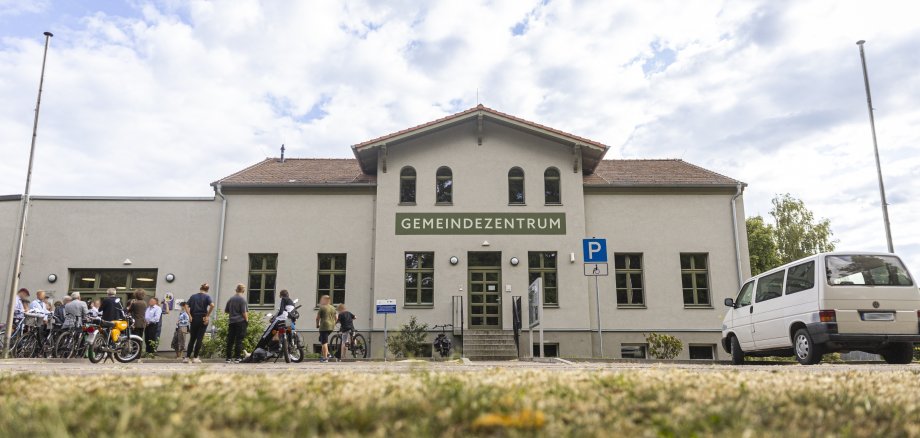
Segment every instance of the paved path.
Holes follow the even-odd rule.
[[[140,363],[122,364],[92,364],[87,361],[68,361],[11,359],[0,361],[0,373],[33,373],[79,375],[110,374],[166,374],[203,372],[276,373],[281,372],[304,373],[334,372],[338,371],[374,373],[393,372],[397,373],[424,370],[454,372],[481,372],[497,369],[533,369],[566,371],[589,370],[624,372],[641,369],[677,369],[698,372],[730,371],[745,372],[829,372],[834,373],[856,371],[888,372],[909,370],[920,374],[920,364],[904,365],[868,364],[825,364],[814,366],[802,366],[794,364],[773,364],[734,366],[718,364],[685,364],[642,362],[615,362],[611,363],[581,362],[574,363],[513,361],[507,362],[427,362],[423,361],[322,363],[311,361],[298,364],[273,363],[255,364],[226,364],[222,362],[208,362],[200,364],[186,364],[165,360],[148,360]]]

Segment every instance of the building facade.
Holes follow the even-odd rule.
[[[139,287],[184,299],[208,281],[222,306],[237,283],[247,284],[251,308],[266,311],[274,308],[281,288],[310,305],[326,293],[358,315],[357,329],[370,334],[372,355],[383,356],[383,316],[373,314],[376,299],[397,299],[398,311],[387,321],[391,330],[414,316],[423,323],[464,325],[465,331],[513,329],[513,298],[523,297],[526,323],[527,288],[538,277],[544,285],[543,326],[548,353],[565,357],[600,356],[597,326],[602,327],[605,358],[643,358],[646,333],[670,333],[685,343],[681,358],[717,359],[724,298],[735,296],[740,279],[750,275],[742,193],[745,184],[680,160],[604,160],[605,145],[477,105],[467,111],[353,146],[354,159],[294,159],[270,158],[213,183],[215,198],[32,198],[21,285],[60,296],[74,289],[90,295],[114,286],[126,291]],[[585,276],[581,247],[585,237],[607,238],[610,275],[598,278],[601,321],[597,319],[594,277]],[[0,198],[0,236],[12,248],[20,197]],[[300,328],[308,345],[316,341],[308,310]],[[9,286],[12,250],[0,262]],[[166,315],[163,337],[171,336],[176,314]],[[520,355],[530,355],[525,342]]]

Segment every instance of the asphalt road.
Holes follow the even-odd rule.
[[[909,365],[889,365],[881,363],[859,364],[824,364],[813,366],[802,366],[795,364],[756,364],[737,366],[713,364],[635,362],[572,362],[554,361],[540,362],[518,361],[494,362],[429,362],[425,361],[321,363],[310,361],[299,364],[272,363],[254,364],[226,364],[222,362],[207,362],[200,364],[187,364],[166,360],[150,360],[128,364],[113,363],[92,364],[87,361],[67,361],[11,359],[0,361],[0,373],[29,373],[75,375],[118,374],[139,374],[143,375],[208,372],[259,373],[313,373],[332,372],[395,373],[419,371],[472,372],[482,372],[497,369],[531,369],[567,371],[588,370],[623,372],[640,369],[675,369],[699,372],[779,372],[800,373],[804,372],[843,373],[854,371],[874,371],[879,372],[912,371],[920,374],[920,362]]]

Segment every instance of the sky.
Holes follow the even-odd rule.
[[[610,145],[607,158],[680,158],[748,183],[744,198],[747,216],[768,215],[774,195],[787,192],[803,200],[818,218],[829,218],[840,249],[884,251],[885,240],[863,78],[856,41],[864,38],[895,248],[920,275],[920,19],[920,5],[910,1],[674,1],[638,2],[544,1],[334,2],[280,1],[0,0],[0,194],[22,193],[45,30],[54,32],[48,57],[33,183],[33,195],[210,196],[209,183],[278,152],[283,142],[290,157],[351,157],[350,145],[472,107],[478,103]]]

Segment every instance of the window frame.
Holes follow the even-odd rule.
[[[400,177],[399,190],[399,205],[416,205],[418,192],[417,191],[417,173],[413,166],[405,166],[400,170],[399,179]],[[404,190],[407,184],[411,184],[411,200],[404,200]],[[411,172],[411,175],[407,175],[407,172]]]
[[[273,308],[276,302],[275,295],[277,289],[278,257],[278,253],[249,253],[247,259],[248,266],[247,285],[247,295],[246,293],[247,304],[252,307],[256,307]],[[270,303],[266,303],[266,278],[273,275],[275,282],[275,288],[269,289],[272,300]],[[252,288],[251,279],[253,275],[260,275],[260,288]],[[260,269],[252,269],[252,257],[260,257],[262,261]],[[254,290],[258,290],[260,295],[260,301],[256,303],[250,300],[251,295]],[[268,269],[268,259],[274,257],[274,269]]]
[[[526,174],[522,168],[518,166],[510,168],[507,175],[507,179],[508,205],[520,206],[521,205],[526,205]],[[513,182],[517,183],[519,181],[520,185],[520,200],[516,200],[514,196],[515,192],[512,191],[512,184]],[[512,175],[512,173],[518,171],[521,175]]]
[[[435,278],[435,251],[405,251],[403,256],[404,260],[404,307],[411,308],[434,308]],[[418,260],[420,254],[429,254],[431,262],[430,268],[422,267],[420,262],[418,267],[411,268],[407,266],[405,262],[410,254],[415,254]],[[422,281],[423,275],[430,273],[432,281],[432,297],[431,302],[424,302],[422,298],[423,294],[422,291],[429,288],[422,287]],[[415,290],[417,299],[413,302],[408,300],[409,287],[405,282],[406,278],[411,274],[416,276],[416,283]]]
[[[329,295],[333,304],[336,305],[346,303],[347,299],[347,253],[317,253],[317,267],[316,300],[318,306],[320,299],[323,295]],[[343,277],[343,286],[340,290],[342,295],[342,300],[337,302],[335,294],[339,290],[335,286],[335,277],[339,275]],[[322,269],[322,257],[327,256],[333,258],[329,269]],[[329,288],[320,288],[321,278],[325,276],[329,276]],[[341,268],[337,267],[336,258],[342,256],[345,266]]]
[[[758,277],[754,293],[754,303],[760,303],[772,300],[783,296],[785,292],[785,286],[787,273],[785,268],[777,271]],[[770,296],[764,295],[762,300],[761,293],[761,287],[766,279],[774,277],[779,274],[783,277],[780,283],[781,288],[778,295]],[[765,289],[768,286],[764,286]]]
[[[756,286],[755,284],[756,280],[750,280],[743,285],[736,296],[735,303],[735,308],[743,308],[752,305],[753,303]],[[749,285],[750,288],[749,300],[747,304],[740,304],[740,299],[745,290]]]
[[[814,289],[816,286],[816,260],[811,260],[789,267],[787,270],[784,283],[784,295],[789,295]],[[798,284],[794,290],[791,288],[790,279],[792,278],[791,274],[793,269],[806,267],[810,264],[811,266],[811,287],[801,288]]]
[[[543,308],[556,308],[560,307],[559,301],[559,275],[558,271],[559,259],[558,252],[554,251],[528,251],[528,285],[533,282],[530,275],[537,274],[542,279],[543,287]],[[555,286],[551,287],[554,289],[555,300],[551,302],[547,300],[546,285],[546,274],[551,273],[555,275]],[[553,254],[555,258],[555,266],[551,267],[546,267],[546,254]],[[537,255],[539,259],[539,266],[531,266],[530,261],[532,255]]]
[[[561,175],[561,173],[558,168],[550,166],[544,172],[544,204],[548,206],[553,206],[562,205]],[[558,194],[558,201],[554,202],[550,202],[548,193],[547,186],[551,181],[555,181],[556,187],[556,191]],[[548,175],[551,172],[555,172],[555,176]]]
[[[644,261],[643,253],[614,253],[614,287],[616,295],[617,304],[617,308],[648,308],[645,300]],[[638,289],[640,295],[641,303],[637,304],[629,303],[621,304],[619,300],[620,289],[624,289],[627,294],[627,302],[632,297],[636,289],[632,284],[632,274],[639,274],[641,285]],[[626,275],[626,288],[622,288],[618,287],[618,275]],[[639,260],[639,268],[634,268],[629,266],[629,262],[633,256],[638,256]],[[624,268],[618,268],[617,257],[624,257]]]
[[[648,351],[648,343],[620,343],[620,359],[631,359],[633,360],[648,359],[649,356]],[[640,358],[636,357],[624,357],[623,352],[624,347],[639,347],[643,353],[643,357]]]
[[[157,288],[159,283],[159,268],[133,268],[129,269],[109,268],[73,268],[68,270],[68,284],[70,293],[75,291],[81,293],[81,299],[85,301],[97,298],[105,297],[106,288],[101,287],[101,278],[104,272],[127,272],[126,286],[123,288],[116,288],[118,296],[124,296],[127,301],[135,289],[143,289],[149,294],[148,297],[155,297]],[[83,276],[77,276],[78,273],[92,273],[94,278],[93,287],[78,287],[79,278]],[[135,280],[138,275],[144,273],[153,273],[153,280],[152,285],[148,284],[143,285],[135,284]]]
[[[679,254],[681,259],[685,256],[690,256],[690,268],[684,268],[682,259],[680,260],[681,276],[681,290],[682,300],[685,308],[699,308],[708,309],[713,308],[712,302],[711,277],[709,267],[709,253],[701,252],[683,252]],[[688,274],[691,275],[691,288],[689,288],[692,292],[694,299],[692,303],[688,303],[685,298],[684,293],[688,289],[683,286],[683,276]],[[706,280],[705,292],[707,296],[708,303],[700,304],[700,298],[700,288],[697,284],[699,275],[704,275]],[[705,268],[699,268],[695,266],[696,256],[703,256],[705,261]]]
[[[717,359],[716,352],[716,344],[688,344],[688,359],[694,361],[715,360]],[[693,350],[701,348],[707,348],[710,354],[708,358],[693,358]]]
[[[435,205],[453,205],[454,183],[452,169],[447,166],[441,166],[436,170],[435,181]],[[447,199],[446,201],[441,201],[442,181],[447,181],[447,185],[445,186]],[[442,172],[447,172],[443,176]]]

